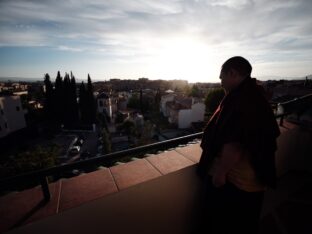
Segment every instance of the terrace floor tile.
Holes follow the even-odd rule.
[[[202,151],[200,144],[194,144],[183,147],[180,147],[175,149],[176,151],[192,161],[196,163],[198,163],[200,159]]]
[[[161,176],[161,173],[156,169],[145,159],[139,159],[128,163],[111,167],[110,169],[113,176],[119,189],[121,190],[140,183],[153,179],[157,177]]]
[[[163,174],[167,174],[178,170],[194,164],[194,162],[193,162],[174,150],[151,156],[150,156],[146,158],[149,162]]]
[[[84,203],[104,196],[118,191],[118,190],[109,169],[105,168],[100,170],[68,179],[63,179],[62,182],[60,197],[59,210],[60,211],[74,207],[75,207]]]

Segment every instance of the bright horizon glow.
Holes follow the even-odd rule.
[[[187,0],[183,1],[169,0],[130,0],[110,0],[104,1],[92,0],[86,1],[82,0],[68,1],[64,0],[46,1],[2,0],[0,4],[0,77],[43,78],[45,73],[49,73],[52,79],[56,77],[57,70],[63,73],[72,71],[76,78],[86,80],[88,72],[93,80],[107,80],[112,78],[133,79],[144,77],[151,79],[182,79],[191,82],[219,82],[220,68],[224,61],[233,56],[242,56],[249,60],[253,67],[252,76],[262,80],[301,77],[312,75],[312,19],[311,15],[312,7],[312,0],[259,0],[255,1],[249,0]]]
[[[158,52],[154,58],[149,61],[153,73],[158,73],[163,76],[172,76],[176,75],[187,79],[191,83],[195,78],[203,81],[214,78],[218,78],[217,71],[218,73],[219,68],[211,56],[212,55],[212,51],[207,45],[200,42],[195,39],[187,38],[175,38],[167,41],[166,45],[160,50]]]

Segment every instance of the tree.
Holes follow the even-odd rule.
[[[87,101],[89,110],[88,115],[88,120],[87,120],[89,124],[91,124],[95,123],[96,117],[96,104],[93,92],[93,87],[91,79],[89,73],[88,75],[87,92]]]
[[[214,89],[208,93],[205,100],[206,110],[208,113],[212,114],[217,108],[223,98],[225,94],[223,89],[221,88],[218,88]]]
[[[83,80],[79,88],[79,100],[80,118],[82,123],[87,123],[88,117],[88,107],[87,96],[87,92]]]
[[[197,85],[195,83],[192,87],[191,91],[190,92],[189,96],[196,97],[200,97],[201,96],[200,91]]]
[[[152,135],[154,131],[154,126],[150,121],[146,121],[144,124],[144,126],[142,130],[141,136],[138,142],[138,145],[145,145],[153,143],[155,141],[152,139]]]
[[[103,128],[102,131],[102,142],[103,146],[102,151],[103,154],[106,154],[111,152],[111,142],[109,138],[109,134],[105,128]]]
[[[115,122],[116,124],[121,123],[123,122],[125,118],[123,114],[119,112],[118,111],[116,115]]]
[[[61,76],[59,70],[55,81],[55,92],[54,107],[54,111],[56,119],[56,121],[60,124],[64,122],[64,114],[65,110],[64,99],[64,92],[63,83],[63,79]]]
[[[45,76],[44,80],[45,88],[44,106],[45,115],[47,119],[51,119],[54,115],[53,108],[54,94],[52,82],[51,83],[50,77],[48,73],[46,73]]]
[[[129,99],[127,106],[128,108],[139,109],[140,109],[140,100],[137,94],[136,93],[132,95]]]
[[[66,127],[67,127],[72,124],[72,116],[71,109],[72,111],[71,104],[71,87],[69,75],[70,74],[66,73],[65,74],[63,82],[63,97],[64,111],[63,116],[64,114],[63,122]]]
[[[78,120],[78,108],[76,90],[76,84],[75,79],[72,73],[71,71],[71,78],[68,73],[66,73],[63,82],[63,91],[64,115],[64,125],[68,127],[72,126],[76,124]]]
[[[118,126],[117,125],[117,130],[122,131],[124,131],[126,135],[131,136],[137,135],[136,134],[136,132],[135,123],[131,120],[128,119],[123,122],[123,123]]]
[[[139,110],[144,113],[145,112],[150,108],[150,101],[146,96],[145,98],[141,92],[139,93],[141,94],[133,94],[129,100],[127,106],[129,108],[131,108]],[[153,102],[153,97],[152,100]]]
[[[71,98],[70,102],[71,104],[71,108],[72,118],[73,122],[77,122],[79,118],[78,109],[77,97],[76,88],[76,83],[75,78],[71,72],[70,88],[71,96],[70,94]]]
[[[159,109],[161,98],[160,91],[158,88],[155,96],[155,101],[154,99],[155,103],[155,107],[154,107],[158,112],[159,110]]]
[[[52,167],[57,164],[57,159],[59,155],[60,151],[60,147],[57,145],[44,146],[46,147],[37,146],[27,150],[21,152],[14,155],[10,157],[10,161],[9,159],[4,166],[3,171],[1,169],[0,176],[9,176],[16,175],[24,173],[31,171],[36,170]],[[2,174],[4,171],[5,175]]]

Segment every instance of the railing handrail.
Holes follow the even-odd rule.
[[[279,105],[283,105],[294,104],[298,102],[304,101],[310,98],[312,98],[312,93],[310,94],[309,94],[296,98],[295,98],[291,100],[280,103],[277,104]]]

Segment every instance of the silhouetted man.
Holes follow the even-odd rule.
[[[200,215],[201,223],[200,228],[207,233],[256,233],[265,189],[269,187],[274,187],[276,178],[274,154],[276,150],[276,139],[279,134],[279,129],[270,106],[265,97],[262,87],[258,86],[255,79],[251,78],[252,65],[244,58],[239,56],[228,59],[222,66],[220,76],[221,82],[226,94],[204,130],[201,146],[203,151],[198,167],[198,173],[203,180],[205,188],[202,198]]]

